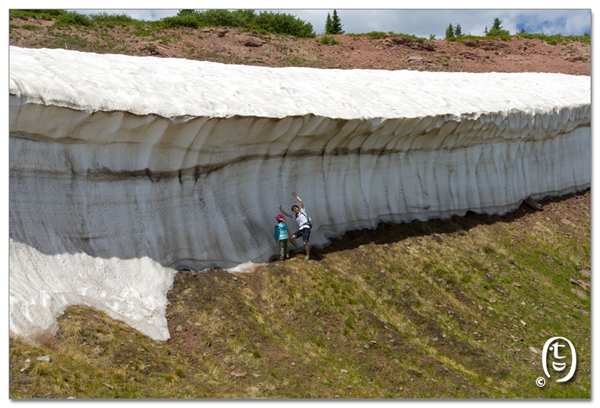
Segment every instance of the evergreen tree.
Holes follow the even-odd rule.
[[[328,12],[326,22],[325,29],[324,33],[327,34],[331,34],[332,28],[332,22],[330,14]]]
[[[341,19],[339,17],[336,10],[333,11],[333,15],[331,18],[329,14],[328,13],[327,20],[325,30],[325,34],[343,34],[344,32],[342,29]]]
[[[492,28],[492,30],[501,30],[502,28],[501,26],[502,22],[499,18],[495,18],[494,21]]]
[[[445,39],[454,37],[454,28],[451,23],[450,23],[446,30]]]
[[[462,29],[459,23],[455,27],[454,31],[454,35],[455,37],[459,37],[463,36],[462,31]]]
[[[510,35],[508,30],[506,30],[502,29],[502,22],[499,18],[495,18],[494,21],[492,28],[488,31],[485,32],[485,35],[489,37],[508,36]]]

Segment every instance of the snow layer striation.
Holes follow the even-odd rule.
[[[293,203],[292,190],[302,197],[315,224],[310,244],[321,245],[351,229],[376,226],[381,221],[401,222],[465,214],[467,210],[500,214],[516,208],[525,198],[570,193],[591,186],[590,78],[555,74],[484,74],[248,67],[175,59],[147,58],[10,47],[10,331],[36,342],[56,331],[56,318],[68,305],[85,304],[106,312],[156,339],[169,339],[165,316],[168,292],[177,269],[235,268],[265,261],[278,250],[271,234],[280,203],[287,212]]]

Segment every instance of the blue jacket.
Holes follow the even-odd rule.
[[[280,222],[275,226],[274,237],[277,240],[281,240],[288,239],[287,225],[283,222]]]

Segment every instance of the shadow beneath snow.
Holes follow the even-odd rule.
[[[590,190],[589,188],[582,191],[561,196],[549,196],[536,202],[543,206],[539,212],[524,202],[516,209],[508,213],[501,215],[478,214],[470,211],[464,216],[453,216],[448,219],[431,219],[427,221],[414,221],[406,223],[392,223],[382,222],[374,229],[363,228],[365,229],[347,231],[341,238],[332,238],[327,246],[311,248],[311,257],[315,260],[319,260],[330,253],[354,249],[366,244],[389,244],[403,241],[413,238],[443,234],[454,234],[463,235],[467,231],[480,225],[489,225],[497,223],[509,223],[517,221],[529,215],[541,212],[551,203],[559,203],[575,197],[584,197]]]

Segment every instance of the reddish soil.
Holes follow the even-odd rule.
[[[539,40],[513,37],[510,41],[488,40],[465,40],[461,41],[431,40],[420,41],[406,37],[390,37],[375,39],[369,36],[335,35],[336,45],[325,45],[320,42],[323,36],[305,39],[288,36],[262,35],[254,34],[240,28],[176,28],[142,35],[133,28],[115,27],[107,31],[78,28],[46,30],[54,21],[28,18],[11,20],[10,45],[28,48],[64,48],[103,53],[116,53],[140,56],[153,56],[167,58],[182,58],[239,64],[277,67],[298,66],[321,68],[406,70],[457,72],[546,72],[579,75],[591,75],[591,47],[589,43],[575,41],[552,45]]]

